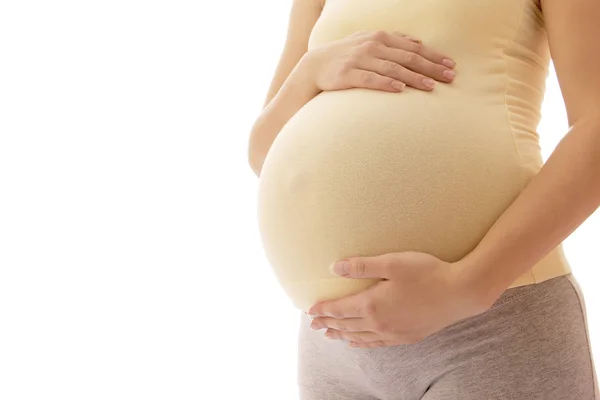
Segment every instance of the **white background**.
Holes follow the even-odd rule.
[[[285,38],[290,0],[218,1],[21,1],[0,2],[0,399],[288,399],[296,398],[296,334],[298,314],[279,288],[262,253],[255,218],[256,179],[247,164],[246,151],[249,129],[258,115]],[[600,338],[596,273],[600,260],[596,247],[600,226],[596,213],[565,241],[565,250],[586,296],[593,345]],[[565,114],[555,76],[551,74],[540,129],[545,159],[567,130]]]

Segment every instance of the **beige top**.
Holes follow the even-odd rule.
[[[496,220],[518,195],[543,164],[537,131],[549,62],[549,53],[543,15],[533,0],[512,0],[478,2],[470,0],[328,0],[311,34],[309,48],[342,38],[358,30],[397,30],[420,39],[428,46],[451,56],[457,63],[457,79],[451,84],[439,83],[431,93],[407,87],[402,93],[357,89],[321,93],[297,112],[279,133],[267,156],[260,176],[258,219],[265,252],[276,276],[296,307],[305,310],[318,301],[335,298],[357,292],[373,284],[375,280],[355,280],[333,276],[329,269],[330,264],[345,257],[374,255],[409,250],[429,253],[447,261],[459,260],[475,247]],[[560,245],[513,283],[511,287],[541,282],[571,272]]]

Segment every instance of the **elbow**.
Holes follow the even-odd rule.
[[[261,167],[262,167],[255,157],[252,156],[252,154],[249,154],[248,159],[248,164],[254,174],[258,177],[260,177]]]
[[[259,178],[262,167],[262,163],[258,155],[254,144],[253,135],[251,135],[248,146],[247,157],[247,162],[250,168],[255,175]]]

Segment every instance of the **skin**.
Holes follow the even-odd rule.
[[[294,0],[290,15],[286,42],[268,92],[262,112],[253,125],[248,142],[248,162],[254,173],[259,176],[266,156],[276,136],[291,117],[304,105],[322,91],[340,90],[359,87],[398,93],[400,95],[405,84],[425,92],[434,90],[436,82],[450,83],[454,80],[453,63],[451,58],[432,49],[417,39],[406,37],[400,32],[368,31],[358,32],[350,36],[315,49],[308,50],[308,38],[323,8],[323,0]]]
[[[314,329],[324,328],[328,337],[346,341],[351,346],[368,348],[417,343],[447,326],[468,317],[487,311],[517,277],[524,273],[562,242],[600,206],[600,76],[597,72],[600,64],[600,49],[596,41],[600,36],[600,2],[593,0],[542,0],[539,6],[544,13],[551,53],[568,115],[569,129],[539,172],[491,228],[477,247],[463,259],[454,263],[447,263],[427,254],[411,252],[395,253],[374,257],[348,259],[350,265],[339,274],[351,278],[381,277],[385,280],[356,295],[314,305],[308,312],[314,316],[312,323]]]

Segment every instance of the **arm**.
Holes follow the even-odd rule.
[[[461,279],[477,301],[488,307],[522,274],[532,267],[580,226],[600,206],[600,76],[597,72],[600,64],[600,48],[597,43],[600,33],[600,2],[593,0],[542,0],[551,52],[566,107],[569,123],[569,130],[538,173],[510,206],[495,223],[475,249],[455,264],[460,272]]]
[[[322,0],[294,0],[286,44],[268,94],[263,111],[253,126],[250,136],[248,153],[249,163],[256,175],[260,175],[266,156],[273,142],[283,127],[298,110],[322,91],[329,91],[362,88],[399,93],[407,85],[422,90],[433,90],[435,81],[450,83],[454,80],[453,61],[448,57],[399,32],[373,31],[359,31],[308,52],[308,40],[322,9]]]
[[[294,0],[290,14],[287,35],[285,45],[265,100],[262,113],[255,122],[250,133],[248,152],[249,163],[255,174],[259,176],[268,151],[278,133],[287,122],[299,109],[316,95],[319,91],[305,83],[308,81],[303,63],[299,62],[308,49],[308,38],[322,10],[322,0]]]

